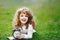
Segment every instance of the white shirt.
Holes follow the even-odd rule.
[[[28,28],[27,30],[25,24],[22,28],[23,29],[20,28],[18,29],[21,29],[21,33],[23,33],[25,37],[23,38],[29,39],[27,38],[32,38],[33,33],[36,32],[33,28],[31,24],[30,23]],[[20,34],[20,32],[16,31],[15,31],[14,34],[15,38],[19,32]],[[27,34],[26,35],[26,33],[27,33]]]

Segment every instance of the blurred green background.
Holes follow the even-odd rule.
[[[27,7],[31,9],[34,15],[34,16],[36,23],[36,34],[35,32],[32,39],[28,39],[31,40],[60,40],[60,0],[0,0],[0,40],[7,40],[7,37],[12,35],[12,28],[13,30],[12,24],[12,20],[15,13],[18,8],[23,7]]]

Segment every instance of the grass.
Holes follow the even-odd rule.
[[[17,6],[15,5],[16,3],[14,4],[14,2],[16,2],[16,0],[14,2],[12,1],[13,4],[10,4],[10,2],[9,1],[0,1],[0,40],[7,40],[7,37],[12,35],[12,29],[14,28],[12,27],[12,20],[15,12],[15,13],[17,8],[21,7],[21,6],[26,6],[32,9],[35,18],[35,21],[36,21],[36,33],[33,34],[33,38],[28,40],[60,40],[60,3],[59,0],[49,0],[47,2],[44,2],[41,0],[40,1],[38,0],[39,1],[37,7],[36,5],[34,5],[33,4],[31,5],[31,4],[24,4],[24,3],[22,3],[22,1],[21,2],[22,4],[19,4],[17,3],[18,5]],[[6,5],[7,3],[9,3],[8,5]],[[5,5],[4,2],[6,3]],[[40,6],[39,4],[41,4]],[[42,7],[41,7],[42,4]],[[25,1],[23,0],[23,1]],[[41,3],[40,3],[41,2]],[[4,5],[3,4],[4,4]],[[13,4],[14,4],[14,5]],[[23,4],[23,5],[22,4]]]

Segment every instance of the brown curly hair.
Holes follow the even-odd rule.
[[[28,20],[26,24],[24,25],[26,25],[26,29],[28,29],[28,25],[31,24],[34,30],[35,28],[35,23],[33,18],[32,13],[28,8],[21,8],[17,10],[13,20],[13,26],[15,26],[19,28],[19,27],[22,28],[22,26],[20,20],[20,14],[23,13],[27,15],[28,16]]]

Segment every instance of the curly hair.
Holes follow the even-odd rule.
[[[23,13],[27,15],[28,16],[28,20],[26,24],[24,25],[26,25],[26,29],[28,29],[28,24],[31,24],[34,30],[35,28],[35,23],[33,18],[32,13],[28,8],[24,7],[25,8],[20,8],[16,11],[13,21],[13,26],[19,27],[22,28],[22,26],[20,20],[20,14]]]

